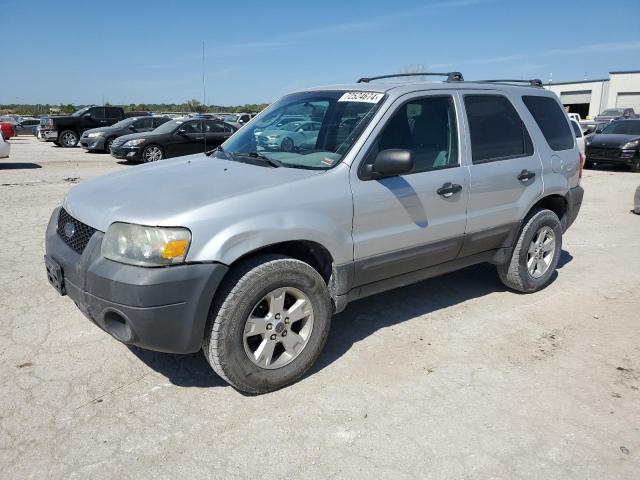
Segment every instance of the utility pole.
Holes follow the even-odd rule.
[[[205,42],[203,39],[202,44],[202,90],[203,88],[202,97],[202,101],[203,107],[206,107],[206,91],[205,70]]]

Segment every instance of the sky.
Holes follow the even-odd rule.
[[[145,103],[181,103],[193,98],[202,100],[202,41],[205,45],[206,104],[224,105],[271,102],[283,94],[313,86],[352,82],[360,77],[399,72],[411,67],[432,71],[462,71],[466,79],[497,78],[539,78],[556,82],[587,79],[607,78],[609,71],[640,70],[640,0],[548,0],[531,1],[511,0],[277,1],[219,1],[111,0],[104,2],[66,0],[62,2],[0,0],[0,29],[2,41],[0,64],[0,103],[100,104],[103,100],[116,104]]]

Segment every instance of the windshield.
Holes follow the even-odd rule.
[[[601,132],[604,134],[613,134],[636,135],[640,135],[640,121],[619,121],[610,124]]]
[[[619,109],[610,109],[604,111],[599,115],[604,116],[621,116],[623,113],[623,111]]]
[[[81,116],[91,108],[90,106],[79,109],[70,116],[78,117]]]
[[[338,164],[370,121],[384,98],[384,93],[365,92],[326,91],[328,92],[306,92],[289,95],[279,100],[258,115],[254,120],[231,137],[223,146],[225,152],[216,152],[216,157],[257,163],[256,156],[283,167],[325,170]]]
[[[173,132],[176,128],[184,122],[183,120],[170,120],[154,129],[153,132],[156,133],[160,134],[169,133]]]
[[[237,122],[239,118],[239,115],[235,115],[229,114],[230,115],[226,115],[223,117],[225,121],[232,122]]]

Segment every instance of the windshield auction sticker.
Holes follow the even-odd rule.
[[[384,94],[376,92],[346,92],[340,97],[339,102],[356,102],[373,103],[377,103],[383,98]]]

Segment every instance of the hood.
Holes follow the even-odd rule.
[[[620,134],[596,134],[589,137],[589,143],[588,141],[590,147],[620,147],[625,144],[631,141],[634,141],[640,138],[640,135]]]
[[[63,203],[64,208],[74,217],[92,227],[104,232],[111,223],[118,221],[156,226],[190,226],[172,222],[177,218],[185,218],[190,211],[206,209],[214,217],[216,209],[225,209],[225,199],[274,187],[286,189],[285,184],[323,173],[320,171],[281,167],[277,168],[258,166],[197,154],[159,162],[130,167],[125,170],[106,175],[81,183],[69,191]]]
[[[84,130],[82,136],[87,136],[89,133],[106,132],[113,129],[112,127],[98,127],[96,128],[95,128]]]

